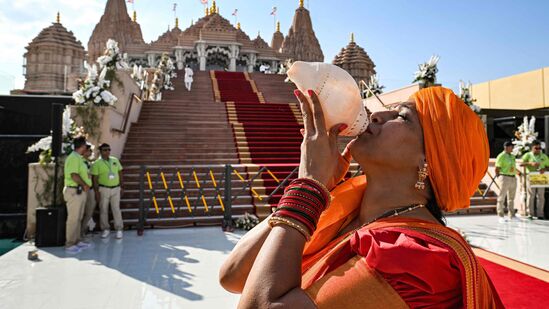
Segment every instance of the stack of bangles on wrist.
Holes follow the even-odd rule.
[[[298,230],[308,241],[316,229],[321,213],[328,207],[331,197],[329,192],[325,186],[316,180],[309,178],[298,178],[291,182],[285,190],[284,194],[279,202],[277,207],[269,220],[269,224],[272,228],[277,225],[286,225]]]

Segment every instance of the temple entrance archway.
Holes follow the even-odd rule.
[[[208,47],[206,50],[206,70],[228,70],[230,63],[230,57],[229,59],[230,52],[228,48],[224,47]]]

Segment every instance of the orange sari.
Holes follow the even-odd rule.
[[[302,269],[302,287],[319,308],[416,308],[433,306],[441,307],[488,308],[502,308],[501,302],[490,281],[468,244],[458,233],[451,229],[437,224],[415,219],[397,217],[379,220],[362,228],[337,237],[338,232],[356,217],[366,185],[365,176],[351,179],[334,190],[332,205],[322,216],[317,230],[305,248]]]

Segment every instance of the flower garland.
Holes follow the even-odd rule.
[[[116,69],[128,69],[127,58],[127,54],[121,55],[117,42],[109,38],[106,44],[106,49],[104,55],[99,57],[96,62],[99,66],[99,69],[95,64],[92,66],[85,64],[88,74],[86,80],[79,83],[79,89],[73,93],[73,98],[78,105],[88,105],[92,104],[96,106],[110,106],[114,105],[117,99],[109,90],[111,86],[112,82],[115,78]]]
[[[71,118],[70,106],[66,106],[62,118],[62,147],[61,156],[67,156],[73,151],[72,144],[75,137],[87,135],[83,127],[78,127],[75,122]],[[51,147],[52,145],[52,136],[50,135],[41,139],[36,143],[27,148],[26,153],[30,153],[40,151],[39,162],[41,164],[51,163],[53,160]],[[92,144],[92,152],[94,147]]]
[[[523,123],[519,126],[515,132],[515,138],[512,142],[514,146],[512,154],[516,156],[521,156],[527,152],[531,150],[531,145],[533,141],[537,139],[539,133],[535,131],[535,125],[536,119],[533,115],[528,122],[528,117],[524,115]],[[545,148],[545,144],[543,141],[541,145],[544,150]]]
[[[176,68],[173,62],[166,52],[164,53],[161,58],[160,62],[157,69],[162,72],[163,80],[163,89],[168,90],[174,90],[174,86],[171,80],[177,77],[177,73],[175,72]]]
[[[429,87],[433,86],[436,82],[437,78],[436,77],[437,72],[438,74],[438,69],[437,65],[440,58],[439,56],[433,55],[429,60],[429,61],[419,65],[419,70],[415,72],[415,78],[412,83],[418,82],[424,85],[424,87]]]
[[[473,103],[477,100],[472,98],[472,85],[469,81],[467,85],[462,81],[461,80],[459,85],[460,93],[460,97],[476,114],[480,114],[481,110],[480,106],[479,106]]]

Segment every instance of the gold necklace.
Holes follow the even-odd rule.
[[[395,217],[415,210],[427,206],[424,204],[413,204],[411,205],[387,211],[381,215],[377,217],[372,220],[365,223],[358,228],[353,231],[356,231],[376,221],[381,219]]]

